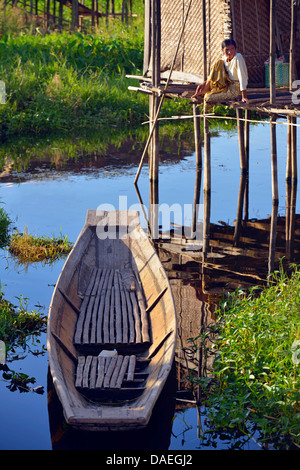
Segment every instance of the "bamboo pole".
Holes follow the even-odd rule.
[[[247,176],[246,173],[241,172],[240,183],[239,194],[238,198],[237,215],[236,219],[235,226],[233,241],[234,246],[237,246],[239,240],[242,222],[243,203],[244,201],[245,192],[246,180]]]
[[[247,220],[249,216],[249,169],[250,147],[250,123],[249,119],[250,115],[250,112],[247,108],[245,111],[245,144],[246,174],[245,191],[244,212],[244,216],[245,220]]]
[[[142,155],[137,173],[134,182],[136,184],[138,180],[141,170],[145,156],[152,138],[153,130],[157,120],[158,120],[159,115],[164,99],[164,94],[162,94],[158,107],[156,115],[153,124],[152,129],[149,135]],[[170,82],[172,73],[174,68],[178,52],[183,35],[185,27],[188,17],[192,1],[193,0],[190,0],[190,1],[185,18],[177,46],[176,50],[170,70],[168,78],[166,84],[166,88],[168,87]]]
[[[293,256],[295,223],[296,195],[297,197],[297,140],[296,127],[294,126],[291,133],[291,182],[290,209],[289,232],[289,259],[292,260]],[[295,118],[292,118],[292,122],[296,120]]]
[[[194,127],[195,148],[196,160],[196,172],[195,187],[193,207],[193,211],[191,233],[191,238],[195,238],[196,234],[198,214],[200,193],[201,184],[202,162],[201,136],[199,109],[195,103],[193,103]]]
[[[204,194],[203,198],[204,202],[204,210],[203,233],[203,257],[205,258],[207,254],[209,246],[210,228],[210,219],[211,197],[211,149],[210,136],[209,123],[208,119],[204,116],[204,186],[203,190]]]
[[[206,31],[206,0],[202,0],[202,40],[203,60],[203,78],[205,82],[207,79],[207,56]]]
[[[276,4],[276,0],[270,0],[270,59],[269,63],[270,69],[269,68],[270,78],[270,103],[275,105],[276,101],[276,92],[275,81],[276,83],[275,74],[275,24]]]
[[[76,31],[79,25],[78,7],[78,0],[73,0],[72,3],[72,29]]]
[[[144,50],[143,71],[143,75],[147,75],[146,74],[149,68],[151,50],[150,43],[150,23],[151,25],[150,16],[150,12],[151,4],[150,0],[145,0],[145,6],[144,10],[145,10],[144,31]],[[143,79],[143,76],[139,78]]]
[[[236,112],[237,124],[238,132],[239,146],[240,164],[241,170],[244,174],[246,171],[246,167],[247,167],[246,163],[245,138],[245,126],[243,116],[243,110],[237,107]]]
[[[276,127],[273,122],[276,118],[272,117],[270,118],[271,124],[271,157],[272,179],[272,211],[270,232],[269,255],[268,266],[268,270],[269,276],[274,270],[275,250],[276,242],[276,238],[277,220],[279,199],[278,194],[277,155],[276,129]]]
[[[289,83],[290,91],[294,90],[293,89],[293,83],[296,79],[296,47],[297,25],[297,6],[295,0],[291,0],[291,21],[290,44],[289,67]]]
[[[291,179],[292,181],[291,171],[292,165],[291,160],[292,156],[291,145],[291,140],[292,128],[290,124],[292,119],[289,115],[287,118],[288,125],[287,130],[287,151],[286,174],[286,221],[285,225],[286,245],[286,255],[289,260],[290,256],[290,217],[291,195]]]
[[[157,121],[154,120],[159,106],[159,96],[155,93],[151,93],[149,100],[149,110],[152,123],[150,121],[150,131],[153,135],[150,147],[150,160],[149,164],[150,180],[158,181],[159,153],[159,126]],[[151,46],[152,54],[152,84],[155,88],[159,88],[160,84],[160,46],[161,48],[160,39],[160,0],[152,0],[152,48]]]
[[[63,2],[64,1],[60,0],[59,9],[59,28],[62,28],[63,24]]]

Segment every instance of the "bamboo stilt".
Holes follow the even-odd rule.
[[[195,103],[193,103],[194,128],[195,151],[196,159],[196,170],[195,189],[193,207],[193,214],[191,230],[191,239],[196,237],[199,203],[201,183],[202,163],[201,135],[200,122],[200,116],[199,109]]]
[[[243,117],[243,110],[239,108],[237,108],[236,112],[237,122],[238,134],[239,142],[239,146],[240,162],[241,170],[244,174],[246,171],[247,166],[246,163],[246,157],[245,136],[245,125]]]
[[[250,115],[250,111],[246,109],[245,112],[245,144],[246,174],[245,190],[244,211],[244,219],[248,221],[249,215],[249,169],[250,147],[250,120],[249,122]]]
[[[160,39],[160,1],[156,0],[152,0],[152,76],[152,85],[158,89],[160,85]],[[154,92],[150,97],[150,108],[152,109],[151,116],[153,122],[149,125],[154,128],[149,130],[153,132],[150,148],[150,181],[158,181],[159,151],[159,125],[157,121],[155,123],[155,118],[159,105],[159,96]]]
[[[162,94],[158,107],[156,115],[154,120],[152,129],[149,135],[142,155],[137,173],[133,184],[137,184],[137,183],[141,170],[145,156],[151,141],[154,127],[158,119],[161,108],[163,104],[165,94]],[[181,42],[185,28],[189,13],[192,1],[193,0],[190,0],[185,18],[177,46],[168,77],[166,84],[166,88],[167,88],[170,82],[172,74]]]
[[[79,25],[78,5],[78,0],[73,0],[72,3],[72,28],[73,30],[77,30]]]
[[[209,121],[205,116],[204,121],[204,186],[203,190],[204,194],[203,196],[204,204],[204,210],[203,233],[203,255],[205,259],[208,251],[209,246],[210,230],[210,220],[211,198],[211,151],[210,138]]]
[[[246,182],[247,175],[245,173],[241,173],[240,184],[238,200],[237,215],[235,225],[233,243],[235,247],[237,245],[239,240],[242,222],[243,203],[244,201]]]
[[[207,46],[206,41],[207,37],[206,28],[206,0],[202,0],[202,39],[203,59],[203,78],[205,82],[207,79]]]
[[[270,59],[269,63],[270,69],[270,101],[271,105],[276,103],[276,88],[275,67],[275,61],[276,57],[275,54],[276,50],[275,43],[275,26],[276,4],[276,0],[270,0]]]
[[[289,115],[287,118],[288,125],[287,130],[287,151],[286,174],[286,223],[285,227],[286,241],[286,255],[289,260],[290,258],[290,218],[291,196],[292,170],[292,165],[291,158],[292,160],[291,142],[291,138],[292,130],[291,121],[292,119]]]
[[[291,261],[293,257],[295,222],[296,198],[297,194],[297,139],[296,126],[293,126],[291,133],[291,183],[290,206],[289,229],[289,258]],[[292,123],[296,123],[296,118],[292,118]]]
[[[272,177],[272,197],[273,201],[272,208],[271,224],[270,231],[269,257],[268,266],[268,270],[269,276],[274,270],[275,251],[276,241],[276,232],[277,226],[278,206],[279,202],[278,191],[278,186],[277,163],[277,153],[276,130],[276,125],[273,123],[274,117],[271,117],[271,155]]]
[[[293,83],[296,79],[297,78],[296,71],[296,51],[297,23],[297,6],[295,0],[291,0],[291,22],[290,43],[289,66],[289,83],[290,91],[294,90],[293,89]]]

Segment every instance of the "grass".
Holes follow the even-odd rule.
[[[61,235],[57,237],[37,236],[31,235],[26,231],[23,233],[16,232],[12,234],[9,247],[9,251],[23,263],[27,263],[44,261],[52,262],[60,257],[69,253],[72,248],[72,243],[68,240],[67,236],[63,236]]]
[[[294,270],[290,278],[281,270],[274,274],[273,285],[262,289],[254,288],[248,293],[239,291],[229,295],[219,312],[218,322],[211,327],[210,333],[218,334],[210,352],[215,354],[213,369],[214,380],[210,380],[206,377],[198,379],[204,393],[210,425],[209,433],[217,429],[237,429],[244,434],[250,436],[258,432],[260,442],[264,444],[271,443],[275,449],[284,449],[293,446],[300,447],[300,377],[299,373],[300,345],[300,268],[294,265]]]
[[[124,129],[134,129],[147,119],[148,105],[148,98],[143,95],[130,92],[127,86],[138,82],[126,78],[125,74],[141,74],[143,63],[143,18],[141,15],[125,25],[116,19],[108,24],[103,20],[98,29],[91,33],[54,32],[47,34],[32,25],[23,31],[21,26],[12,25],[10,30],[6,22],[0,23],[3,32],[0,41],[0,80],[5,81],[7,100],[0,107],[0,135],[5,136],[32,134],[46,134],[50,132],[70,133],[88,129],[101,129],[113,126]],[[167,113],[183,111],[186,107],[181,99],[176,103],[172,100],[165,105]],[[143,13],[143,1],[137,1],[137,8]]]

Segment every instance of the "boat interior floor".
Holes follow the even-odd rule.
[[[134,399],[144,391],[143,385],[148,375],[141,370],[150,362],[143,358],[136,355],[148,350],[151,343],[150,323],[146,307],[146,303],[140,280],[137,273],[131,268],[117,269],[103,268],[94,268],[90,274],[80,308],[76,325],[74,337],[74,345],[79,354],[75,379],[75,386],[83,395],[92,400],[108,400],[112,401]]]
[[[121,355],[111,353],[113,355],[85,356],[79,356],[77,365],[75,386],[80,393],[89,399],[97,401],[105,401],[114,402],[135,399],[145,390],[144,384],[148,375],[144,370],[149,361],[141,359],[134,355]]]

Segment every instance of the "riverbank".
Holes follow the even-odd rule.
[[[83,130],[113,127],[127,129],[134,129],[147,119],[148,98],[140,94],[133,95],[128,89],[128,85],[136,85],[135,81],[126,78],[126,74],[141,74],[143,61],[143,17],[134,18],[129,25],[120,24],[117,20],[90,33],[50,32],[32,27],[22,33],[22,28],[12,25],[10,30],[7,24],[2,25],[0,44],[0,78],[6,85],[6,103],[0,105],[0,134],[2,138],[15,135],[46,134],[50,132],[73,133]],[[181,112],[188,106],[183,101],[177,102],[170,100],[164,108],[169,112]]]

